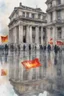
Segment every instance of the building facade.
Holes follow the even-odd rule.
[[[64,0],[47,0],[46,3],[47,4],[47,8],[46,13],[42,12],[43,11],[39,8],[32,8],[25,6],[23,6],[21,2],[19,5],[19,7],[15,7],[12,13],[9,18],[10,18],[9,29],[9,44],[13,43],[14,44],[20,44],[21,46],[21,47],[25,44],[31,44],[31,46],[35,44],[39,49],[39,45],[48,45],[48,43],[51,39],[54,41],[52,41],[54,45],[58,42],[56,41],[60,41],[64,42]]]
[[[59,40],[64,42],[64,0],[48,0],[46,1],[47,7],[47,11],[46,9],[47,13],[47,22],[46,26],[47,30],[47,41],[49,42],[52,37],[54,45],[55,45],[58,40],[59,42]]]
[[[46,29],[45,31],[46,27],[45,29],[46,21],[46,13],[42,12],[43,11],[39,8],[32,8],[21,5],[23,4],[21,3],[20,2],[19,7],[15,7],[12,13],[9,18],[10,18],[9,29],[9,44],[13,44],[11,43],[16,44],[20,44],[22,46],[25,44],[31,44],[31,46],[34,44],[36,44],[37,47],[39,43],[40,46],[40,44],[42,45],[46,44]]]

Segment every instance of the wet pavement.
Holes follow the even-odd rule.
[[[13,80],[15,82],[11,83],[14,85],[14,88],[19,95],[20,96],[31,96],[35,95],[38,96],[39,94],[40,93],[44,93],[42,92],[46,91],[48,92],[48,96],[64,96],[64,52],[63,50],[58,52],[59,53],[55,54],[54,51],[49,52],[47,51],[39,50],[33,51],[35,50],[27,51],[21,51],[11,52],[9,51],[8,53],[3,50],[4,51],[0,51],[0,62],[3,66],[6,65],[9,71],[9,75],[8,73],[9,78]],[[22,66],[21,62],[25,60],[32,60],[37,57],[38,58],[42,66],[41,67],[32,69],[28,71]]]

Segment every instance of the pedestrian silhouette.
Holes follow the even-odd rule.
[[[48,52],[52,51],[51,50],[51,46],[49,44],[48,46]]]
[[[46,46],[43,46],[44,51],[46,51]]]
[[[14,47],[12,43],[10,47],[11,51],[15,50],[14,49]]]
[[[40,47],[41,51],[43,48],[41,44]]]
[[[31,50],[31,45],[29,43],[29,50]]]
[[[5,51],[8,51],[8,46],[9,45],[5,44]]]
[[[56,45],[55,44],[54,49],[55,54],[59,53],[58,52],[58,46]]]
[[[26,47],[24,44],[23,47],[24,52]]]
[[[18,51],[20,51],[20,45],[18,45]]]

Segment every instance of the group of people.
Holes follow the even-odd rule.
[[[52,46],[49,44],[47,45],[49,46],[44,46],[40,45],[40,49],[43,49],[44,51],[48,50],[48,52],[52,51],[53,49],[56,54],[59,50],[60,52],[60,47],[56,45]]]
[[[60,52],[60,47],[56,45],[52,46],[50,44],[47,46],[43,45],[45,46],[40,45],[40,49],[44,51],[48,50],[46,51],[50,52],[51,50],[55,50],[54,51],[56,54],[59,50]],[[20,44],[19,46],[18,44],[16,49],[12,43],[10,46],[10,50],[12,51],[17,50],[21,51]],[[6,43],[4,47],[5,51],[8,51],[9,49],[9,47]],[[25,52],[26,49],[26,45],[23,45],[23,49]],[[28,45],[29,50],[31,50],[31,44]],[[35,48],[34,46],[35,50],[37,49],[36,45]]]

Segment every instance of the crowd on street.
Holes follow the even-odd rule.
[[[58,51],[62,51],[62,48],[57,45],[52,45],[52,47],[49,43],[48,46],[44,45],[45,46],[39,45],[39,49],[43,51],[46,51],[51,52],[53,49],[56,55],[58,53]],[[12,44],[11,43],[10,48],[6,43],[3,48],[3,46],[0,46],[0,50],[3,50],[8,51],[9,50],[13,52],[14,50],[16,51],[18,51],[16,50],[21,51],[20,45],[16,45],[18,46],[16,47]],[[23,51],[27,50],[26,49],[26,45],[23,45]],[[32,49],[30,48],[34,48],[30,46],[32,45],[30,44],[29,43],[28,48],[30,50]],[[37,49],[36,45],[35,48],[34,46],[35,50]]]

